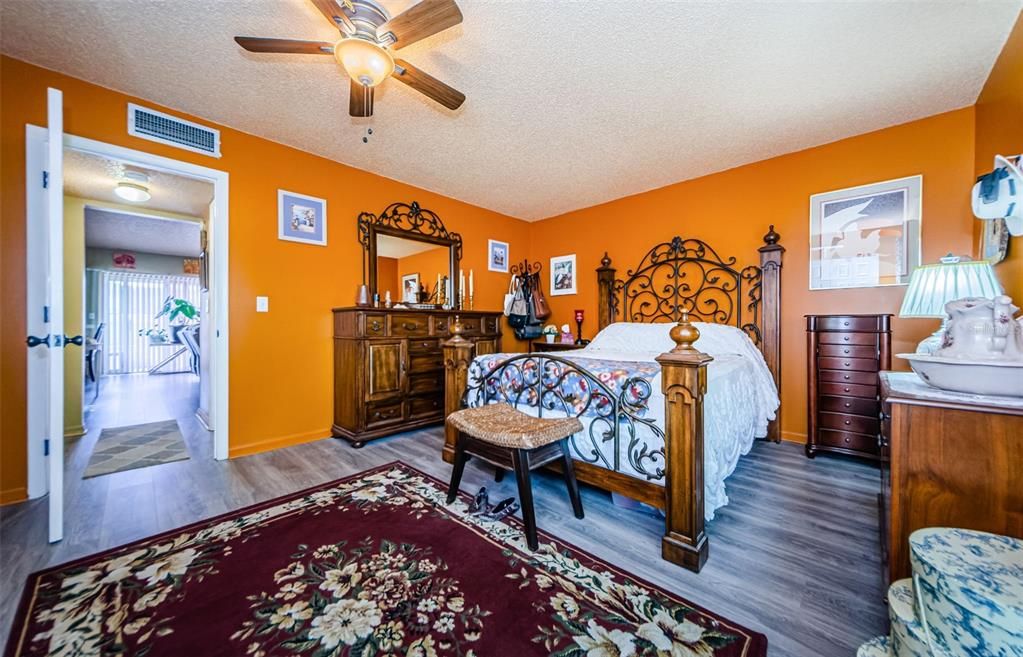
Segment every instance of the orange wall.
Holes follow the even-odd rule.
[[[393,201],[417,202],[440,215],[449,229],[462,233],[465,246],[464,265],[485,273],[487,238],[509,241],[522,253],[528,249],[529,227],[527,223],[196,118],[221,130],[223,158],[217,159],[131,137],[126,133],[126,103],[134,101],[162,110],[166,108],[3,56],[0,60],[0,132],[2,171],[0,175],[2,255],[2,306],[0,322],[0,391],[0,500],[9,501],[25,497],[25,191],[24,124],[46,125],[46,87],[64,90],[65,132],[227,171],[230,175],[230,453],[238,455],[328,436],[332,413],[332,380],[331,307],[351,305],[361,278],[361,248],[357,241],[356,218],[361,211],[378,212]],[[328,199],[329,244],[324,248],[277,240],[277,188]],[[477,278],[480,309],[499,309],[506,286],[504,275],[484,273]],[[255,295],[270,295],[271,313],[255,314]]]
[[[994,154],[1009,156],[1023,153],[1023,15],[1018,20],[976,103],[976,150],[975,171],[978,175],[992,171]],[[1023,304],[1023,236],[1010,238],[1009,252],[1006,260],[994,267],[1007,293],[1014,298],[1017,305]]]
[[[398,259],[397,272],[399,279],[406,275],[418,273],[420,277],[420,283],[425,286],[428,292],[433,293],[436,288],[438,274],[445,276],[449,274],[450,260],[449,250],[445,248],[437,248],[407,256]],[[465,253],[463,253],[462,267],[468,271],[465,259]],[[492,306],[483,307],[475,306],[481,309],[493,309]],[[463,243],[463,252],[467,249]],[[508,345],[515,344],[508,341]]]
[[[923,174],[923,261],[932,262],[949,251],[959,254],[971,253],[973,224],[968,191],[973,179],[974,110],[966,108],[688,181],[570,213],[533,225],[531,256],[549,270],[551,256],[577,253],[578,295],[549,297],[554,324],[571,323],[574,308],[585,308],[584,336],[592,337],[597,330],[595,270],[604,251],[608,251],[621,277],[657,242],[670,240],[675,235],[704,239],[723,256],[735,255],[752,265],[768,225],[774,223],[786,250],[782,275],[783,317],[783,433],[790,439],[803,440],[806,430],[806,359],[804,314],[851,313],[897,313],[906,287],[813,291],[808,290],[809,198],[811,194],[918,174]],[[893,352],[913,351],[917,342],[938,327],[935,320],[902,320],[894,319]]]
[[[380,296],[382,302],[386,297],[386,292],[390,291],[393,300],[397,301],[401,299],[401,288],[399,282],[398,269],[399,259],[382,256],[377,256],[377,290]]]

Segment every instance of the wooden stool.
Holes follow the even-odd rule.
[[[504,404],[491,404],[480,407],[460,410],[450,415],[446,420],[459,431],[455,449],[453,470],[447,496],[448,505],[455,500],[466,462],[471,454],[502,469],[515,470],[528,547],[534,551],[538,545],[531,487],[530,471],[561,458],[563,472],[575,516],[582,519],[584,514],[567,442],[568,437],[582,430],[582,423],[576,418],[562,418],[550,419],[533,417]]]

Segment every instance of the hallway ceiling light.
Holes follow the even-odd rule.
[[[152,197],[146,185],[149,181],[148,176],[142,173],[131,171],[125,171],[124,176],[125,180],[119,181],[115,187],[114,192],[117,196],[129,202],[140,203],[149,201]]]

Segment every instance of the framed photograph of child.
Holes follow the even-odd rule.
[[[488,270],[503,273],[509,273],[509,243],[493,240],[488,240]]]
[[[552,257],[550,260],[550,294],[553,296],[577,294],[576,255],[571,255]]]
[[[326,209],[326,200],[278,189],[278,237],[282,240],[325,246],[327,242]]]
[[[420,277],[419,272],[401,276],[402,286],[402,301],[406,303],[419,303]]]

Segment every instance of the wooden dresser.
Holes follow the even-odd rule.
[[[333,436],[348,440],[357,448],[369,440],[431,424],[441,423],[444,419],[444,366],[441,342],[450,337],[449,328],[457,314],[464,329],[463,336],[475,343],[477,355],[501,351],[500,312],[402,310],[378,308],[339,308],[333,310],[334,342],[334,405]]]
[[[890,368],[890,315],[807,315],[808,365],[808,428],[806,453],[811,459],[821,450],[877,459],[881,457],[880,442],[880,404],[878,372]]]
[[[910,575],[908,536],[917,529],[936,526],[964,528],[1023,538],[1023,398],[977,396],[945,391],[929,386],[912,372],[882,372],[881,379],[884,419],[883,425],[885,446],[890,455],[890,471],[882,468],[882,537],[890,582]]]

